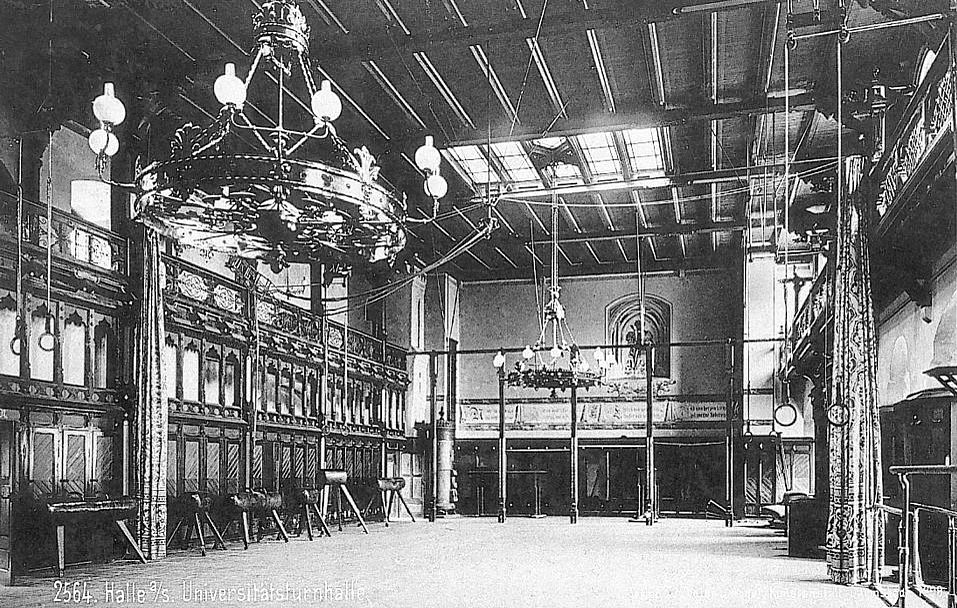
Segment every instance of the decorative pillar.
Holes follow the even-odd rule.
[[[646,503],[645,521],[646,525],[653,525],[656,516],[657,506],[654,443],[653,405],[654,401],[653,388],[653,347],[650,343],[646,343],[645,348],[646,412]]]
[[[166,554],[167,511],[166,506],[168,410],[162,366],[165,337],[164,306],[160,269],[161,253],[159,238],[155,231],[145,228],[143,243],[143,270],[139,320],[136,330],[135,355],[136,410],[134,423],[136,427],[136,479],[141,498],[138,537],[141,550],[148,559],[164,558]]]
[[[506,520],[507,472],[507,458],[505,428],[505,391],[506,377],[503,369],[499,368],[498,374],[499,390],[499,427],[498,448],[499,452],[498,465],[498,479],[499,483],[498,502],[498,522],[503,524]]]
[[[857,584],[867,580],[872,567],[882,563],[883,526],[879,518],[870,517],[868,508],[882,497],[882,478],[879,417],[875,387],[877,342],[872,303],[867,235],[869,214],[863,211],[863,202],[858,195],[838,197],[837,242],[835,256],[833,366],[830,403],[828,408],[829,510],[827,537],[827,560],[829,573],[834,583]]]
[[[577,411],[577,387],[573,383],[571,389],[570,408],[571,412],[570,441],[570,508],[569,515],[571,524],[576,524],[578,520],[578,490],[579,482],[578,459],[578,447],[577,424],[578,420]]]
[[[451,489],[453,462],[454,436],[454,424],[449,420],[441,420],[436,423],[437,439],[437,474],[436,485],[437,489],[436,506],[437,511],[446,514],[455,512],[455,505],[451,499]]]
[[[437,397],[436,393],[437,383],[437,352],[429,352],[429,385],[430,429],[430,481],[428,517],[430,522],[435,522],[437,515],[438,441]]]

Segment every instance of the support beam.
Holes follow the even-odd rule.
[[[717,222],[710,224],[683,224],[670,226],[649,228],[636,232],[632,231],[618,231],[561,238],[558,240],[559,244],[582,244],[613,241],[623,239],[670,237],[678,237],[699,234],[709,234],[723,232],[743,230],[747,228],[747,224],[743,222]]]
[[[745,101],[709,103],[694,106],[663,108],[655,106],[632,112],[621,112],[585,118],[572,117],[565,119],[559,117],[548,131],[548,136],[572,136],[596,132],[673,126],[702,121],[709,121],[779,112],[784,108],[783,97],[773,97],[767,100],[762,97]],[[548,124],[516,125],[512,133],[507,125],[492,128],[491,143],[540,139]],[[487,145],[490,134],[484,129],[463,130],[464,135],[456,139],[440,142],[443,147],[463,145]],[[814,110],[814,101],[809,93],[792,94],[791,111]],[[421,134],[417,134],[406,140],[394,140],[397,146],[407,147],[420,144]]]
[[[522,190],[502,195],[503,200],[516,201],[549,198],[554,194],[562,196],[581,194],[650,188],[663,188],[688,185],[733,182],[741,182],[744,186],[750,177],[755,177],[764,170],[783,169],[785,165],[783,161],[745,167],[734,167],[703,171],[691,172],[667,176],[636,176],[629,180],[620,180],[589,184]],[[817,169],[826,164],[836,162],[836,157],[821,157],[791,162],[792,174],[796,173],[795,167],[808,171]],[[472,202],[480,202],[486,199],[482,196],[476,196]]]

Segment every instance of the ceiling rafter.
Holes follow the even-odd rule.
[[[379,67],[373,59],[369,61],[363,61],[362,64],[377,83],[389,96],[392,100],[406,115],[423,129],[427,129],[425,122]]]
[[[322,18],[326,21],[331,20],[340,31],[344,34],[350,34],[349,30],[339,18],[323,0],[305,0],[306,3]]]
[[[554,109],[557,114],[556,119],[569,119],[565,109],[565,103],[562,98],[540,46],[539,42],[537,38],[532,37],[525,40],[527,45]]]
[[[464,126],[472,129],[476,129],[476,125],[465,109],[449,87],[445,80],[424,52],[417,52],[413,55],[419,65],[445,101],[462,124]]]
[[[483,48],[479,45],[473,45],[469,47],[473,57],[485,76],[488,83],[508,118],[510,122],[519,123],[517,111],[501,81],[491,64]]]
[[[463,239],[457,239],[450,234],[441,224],[439,221],[431,222],[431,225],[436,227],[441,232],[451,241],[454,243],[459,243]],[[464,252],[488,270],[491,271],[492,267],[469,249]]]
[[[413,35],[389,0],[375,0],[375,3],[383,15],[390,24],[394,23],[400,27],[406,36],[410,36]]]
[[[589,27],[586,32],[600,86],[603,92],[606,108],[608,112],[613,113],[617,112],[614,95],[600,46],[597,34],[595,29]]]

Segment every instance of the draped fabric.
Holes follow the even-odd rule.
[[[168,406],[164,388],[162,362],[165,337],[164,318],[164,307],[161,278],[160,244],[158,234],[150,228],[146,228],[143,246],[142,296],[135,338],[134,380],[137,388],[135,427],[135,480],[141,499],[138,537],[141,549],[148,559],[164,558],[166,554],[166,536],[167,518],[166,499]]]
[[[827,560],[829,575],[835,583],[854,584],[863,583],[882,561],[883,525],[875,521],[869,508],[882,497],[881,457],[879,418],[875,387],[877,343],[871,293],[868,247],[868,217],[862,196],[854,192],[838,202],[836,250],[834,260],[833,378],[828,409],[828,445],[830,498],[827,537]],[[849,183],[856,184],[853,173],[861,168],[859,159],[848,159]]]

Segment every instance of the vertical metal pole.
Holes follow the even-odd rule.
[[[734,346],[733,339],[729,338],[726,348],[727,390],[726,409],[727,430],[726,445],[726,498],[727,502],[726,527],[733,527],[734,511],[734,390]]]
[[[570,443],[570,506],[569,516],[571,524],[576,524],[578,519],[578,485],[579,481],[578,460],[577,411],[577,388],[573,383],[571,390],[570,408],[571,412]]]
[[[897,608],[905,608],[906,597],[908,586],[909,560],[909,549],[910,541],[909,534],[910,488],[909,480],[905,473],[899,473],[898,476],[904,500],[899,525],[899,562],[898,571],[899,583]]]
[[[430,522],[435,522],[437,515],[437,471],[438,463],[437,452],[438,448],[437,431],[436,391],[437,377],[437,360],[438,356],[436,352],[432,351],[429,355],[429,378],[430,384],[429,395],[431,430],[430,496],[428,518]]]
[[[498,502],[498,522],[503,524],[506,520],[507,474],[507,449],[505,433],[505,372],[500,368],[498,372],[499,394],[499,427],[498,448],[499,452],[498,467],[498,479],[499,483]]]
[[[645,361],[646,389],[646,488],[645,492],[646,500],[646,525],[653,525],[657,511],[657,494],[655,468],[655,462],[653,406],[654,401],[653,388],[653,352],[654,348],[650,342],[646,342],[644,351]]]
[[[948,608],[957,608],[957,585],[955,585],[955,579],[957,579],[957,565],[955,565],[955,559],[957,559],[957,528],[955,528],[955,520],[954,516],[948,516],[948,580],[947,584],[948,594],[948,600],[947,604]]]

